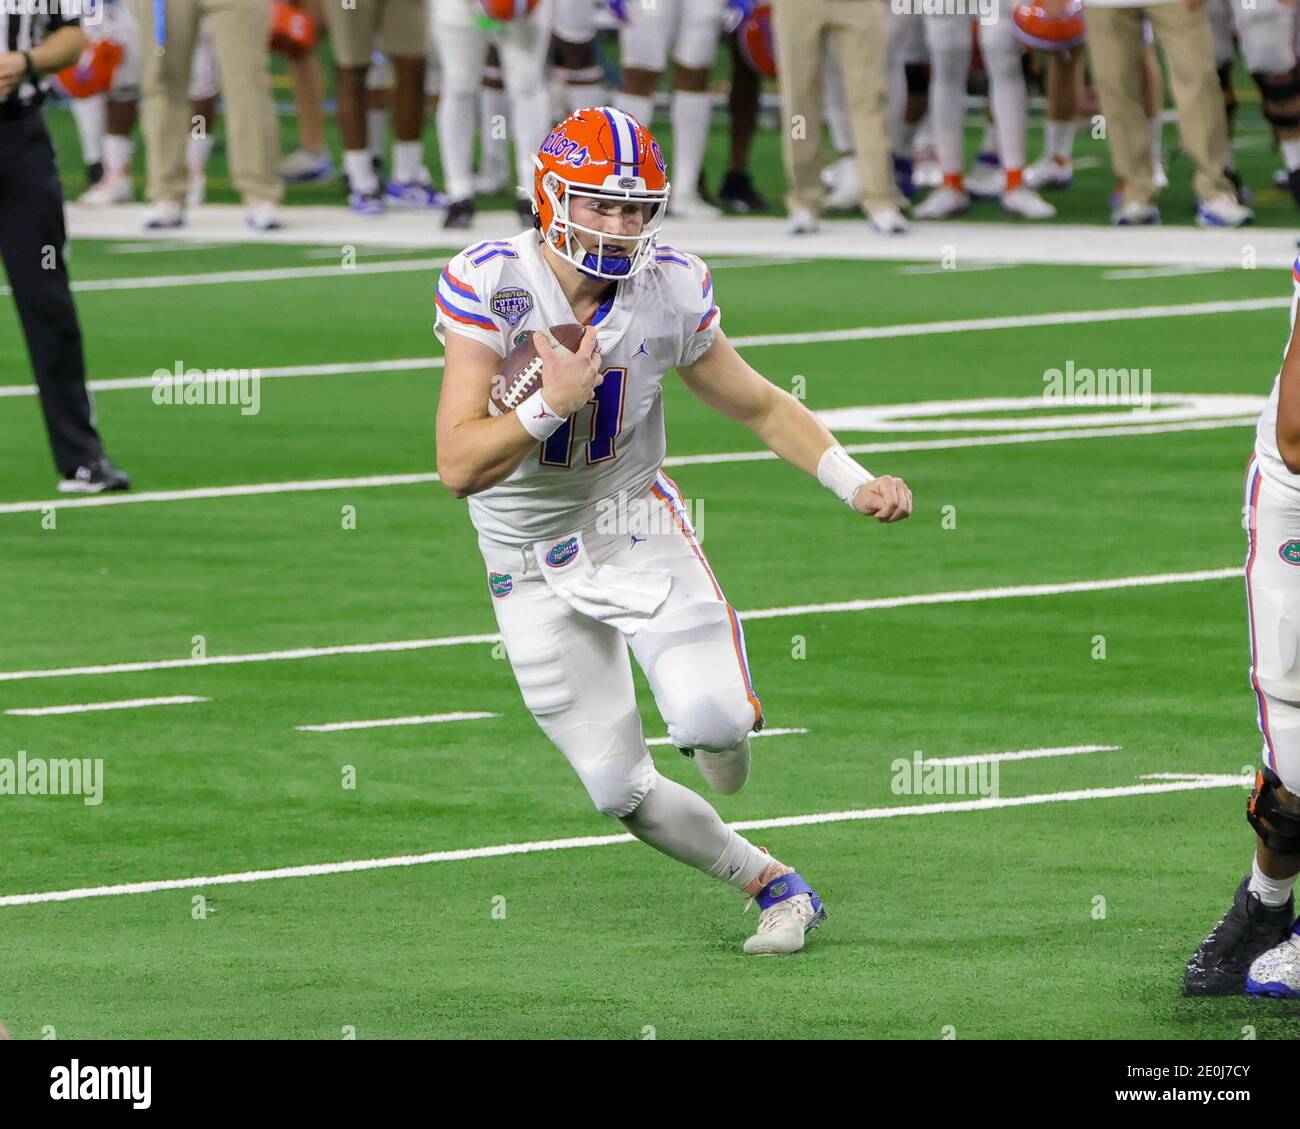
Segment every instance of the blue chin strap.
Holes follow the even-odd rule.
[[[621,277],[626,276],[630,271],[632,261],[629,256],[600,256],[591,252],[584,254],[581,270],[587,277],[595,279],[612,276]],[[591,273],[599,271],[604,274]]]

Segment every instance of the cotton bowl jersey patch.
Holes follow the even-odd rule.
[[[548,551],[546,557],[547,564],[556,568],[562,567],[574,558],[578,552],[578,546],[576,537],[571,537],[551,547]]]
[[[1279,547],[1279,557],[1287,563],[1294,566],[1300,566],[1300,540],[1289,540]]]
[[[513,584],[511,575],[494,572],[489,572],[489,579],[490,589],[494,598],[503,598],[512,592]]]
[[[532,295],[527,290],[517,287],[504,287],[494,293],[490,301],[492,312],[505,319],[512,328],[532,310],[534,304]]]

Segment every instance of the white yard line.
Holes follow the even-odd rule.
[[[0,896],[0,907],[80,900],[101,897],[152,893],[167,890],[213,887],[283,879],[302,878],[495,857],[614,845],[636,841],[629,833],[516,843],[398,856],[228,873],[209,876],[159,880]],[[728,826],[743,831],[894,818],[998,810],[1032,806],[1242,786],[1242,776],[1203,775],[1190,780],[1088,789],[1034,795],[902,805],[733,822]]]
[[[961,756],[923,759],[923,765],[959,765],[1024,760],[1078,755],[1101,751],[1119,751],[1122,746],[1100,745],[1079,745],[1075,746],[1050,747]]]
[[[345,731],[447,723],[457,721],[492,719],[501,717],[498,713],[479,711],[459,711],[439,714],[341,722],[294,726],[297,731],[327,733]]]
[[[266,282],[296,279],[346,277],[418,271],[432,272],[444,266],[447,259],[439,257],[371,263],[356,263],[345,269],[341,265],[264,268],[193,273],[178,275],[127,277],[73,281],[70,288],[75,292],[87,292],[174,288],[188,286]],[[0,294],[11,295],[9,287],[0,286]]]
[[[769,728],[749,735],[750,739],[792,735],[804,735],[811,731],[805,727],[796,727],[792,728]],[[675,744],[670,737],[647,739],[646,744],[652,747],[667,746]]]
[[[32,708],[17,708],[5,710],[6,715],[34,717],[141,708],[166,705],[188,704],[208,702],[210,698],[190,695],[176,695],[166,697],[144,698]]]
[[[145,491],[0,503],[0,514],[41,513],[51,510],[89,508],[221,498],[349,489],[359,489],[436,483],[440,477],[433,472],[245,484],[164,491]],[[1254,426],[1253,416],[1136,426],[1119,426],[1108,428],[1086,428],[922,440],[909,440],[843,444],[848,453],[863,454],[936,451],[1097,438],[1109,438]],[[767,449],[759,451],[736,452],[670,457],[663,461],[666,467],[771,461],[778,457]]]
[[[858,340],[891,339],[938,334],[992,331],[1016,328],[1085,324],[1154,318],[1236,313],[1289,308],[1290,298],[1264,298],[1188,304],[1104,309],[1087,311],[1064,311],[1044,314],[913,323],[797,333],[754,335],[729,338],[738,349],[801,344],[814,344]],[[262,377],[302,377],[442,368],[446,362],[442,356],[257,368]],[[152,388],[155,382],[153,375],[96,379],[87,383],[93,392]],[[0,385],[0,397],[36,395],[35,384]]]
[[[813,614],[826,614],[1070,594],[1208,582],[1240,577],[1243,573],[1242,566],[1180,573],[1164,573],[1079,581],[940,592],[740,611],[741,620],[762,620]],[[108,664],[0,672],[0,682],[89,675],[100,675],[306,659],[344,655],[400,652],[454,646],[498,643],[498,634],[477,634],[373,643],[349,644],[241,654],[139,661]]]

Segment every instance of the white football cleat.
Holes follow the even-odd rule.
[[[1196,218],[1197,225],[1203,227],[1240,227],[1253,221],[1254,215],[1252,210],[1239,203],[1236,199],[1228,195],[1222,195],[1207,201],[1199,201]]]
[[[1005,174],[999,164],[980,157],[964,178],[965,188],[970,196],[977,199],[993,199],[1002,195],[1005,185]]]
[[[760,905],[761,911],[755,934],[744,943],[743,950],[748,955],[788,955],[803,949],[807,932],[820,926],[827,915],[821,900],[801,876],[793,872],[771,881],[745,905],[746,911],[755,900]]]
[[[1145,204],[1130,201],[1121,204],[1112,211],[1112,223],[1122,226],[1147,225],[1158,224],[1160,220],[1158,208],[1153,204],[1149,203]]]
[[[95,206],[103,206],[131,202],[135,196],[131,176],[117,173],[106,173],[99,182],[88,189],[78,198],[78,203]]]
[[[814,233],[820,230],[820,224],[818,218],[811,212],[805,209],[800,209],[791,213],[787,230],[789,234],[795,236]]]
[[[269,202],[260,202],[249,205],[245,214],[245,223],[250,230],[261,233],[280,229],[283,225],[279,217],[279,213],[276,204]]]
[[[829,190],[823,206],[829,209],[848,210],[857,207],[861,201],[861,185],[855,156],[847,155],[839,158],[824,170],[822,177]]]
[[[1072,182],[1072,161],[1045,154],[1024,170],[1024,183],[1036,191],[1055,188],[1067,188]]]
[[[167,229],[178,228],[184,225],[185,221],[184,213],[180,203],[172,200],[162,200],[155,203],[145,215],[143,226],[147,229]]]
[[[1246,992],[1251,995],[1290,999],[1300,998],[1300,922],[1298,922],[1287,939],[1257,957],[1251,965],[1246,980]]]
[[[723,214],[720,209],[705,201],[695,192],[682,191],[673,193],[669,201],[667,215],[672,218],[690,221],[709,221],[719,219]]]
[[[1003,211],[1029,219],[1048,219],[1056,216],[1056,208],[1041,197],[1034,189],[1023,184],[1003,194],[1001,202]]]
[[[968,194],[945,185],[940,185],[931,192],[922,203],[912,209],[913,218],[926,220],[935,219],[945,219],[963,214],[969,210],[971,201]]]
[[[1160,161],[1156,161],[1153,166],[1152,175],[1153,182],[1158,191],[1169,187],[1169,180],[1165,169],[1163,165]]]
[[[908,225],[902,214],[896,208],[883,208],[871,211],[868,216],[869,224],[872,230],[881,235],[895,235],[905,233],[908,229]]]

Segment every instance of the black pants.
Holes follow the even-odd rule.
[[[92,408],[86,386],[82,340],[63,253],[65,238],[62,194],[52,145],[39,108],[13,118],[0,116],[0,253],[22,325],[56,465],[65,477],[79,466],[92,463],[103,454],[101,441],[92,421]]]

